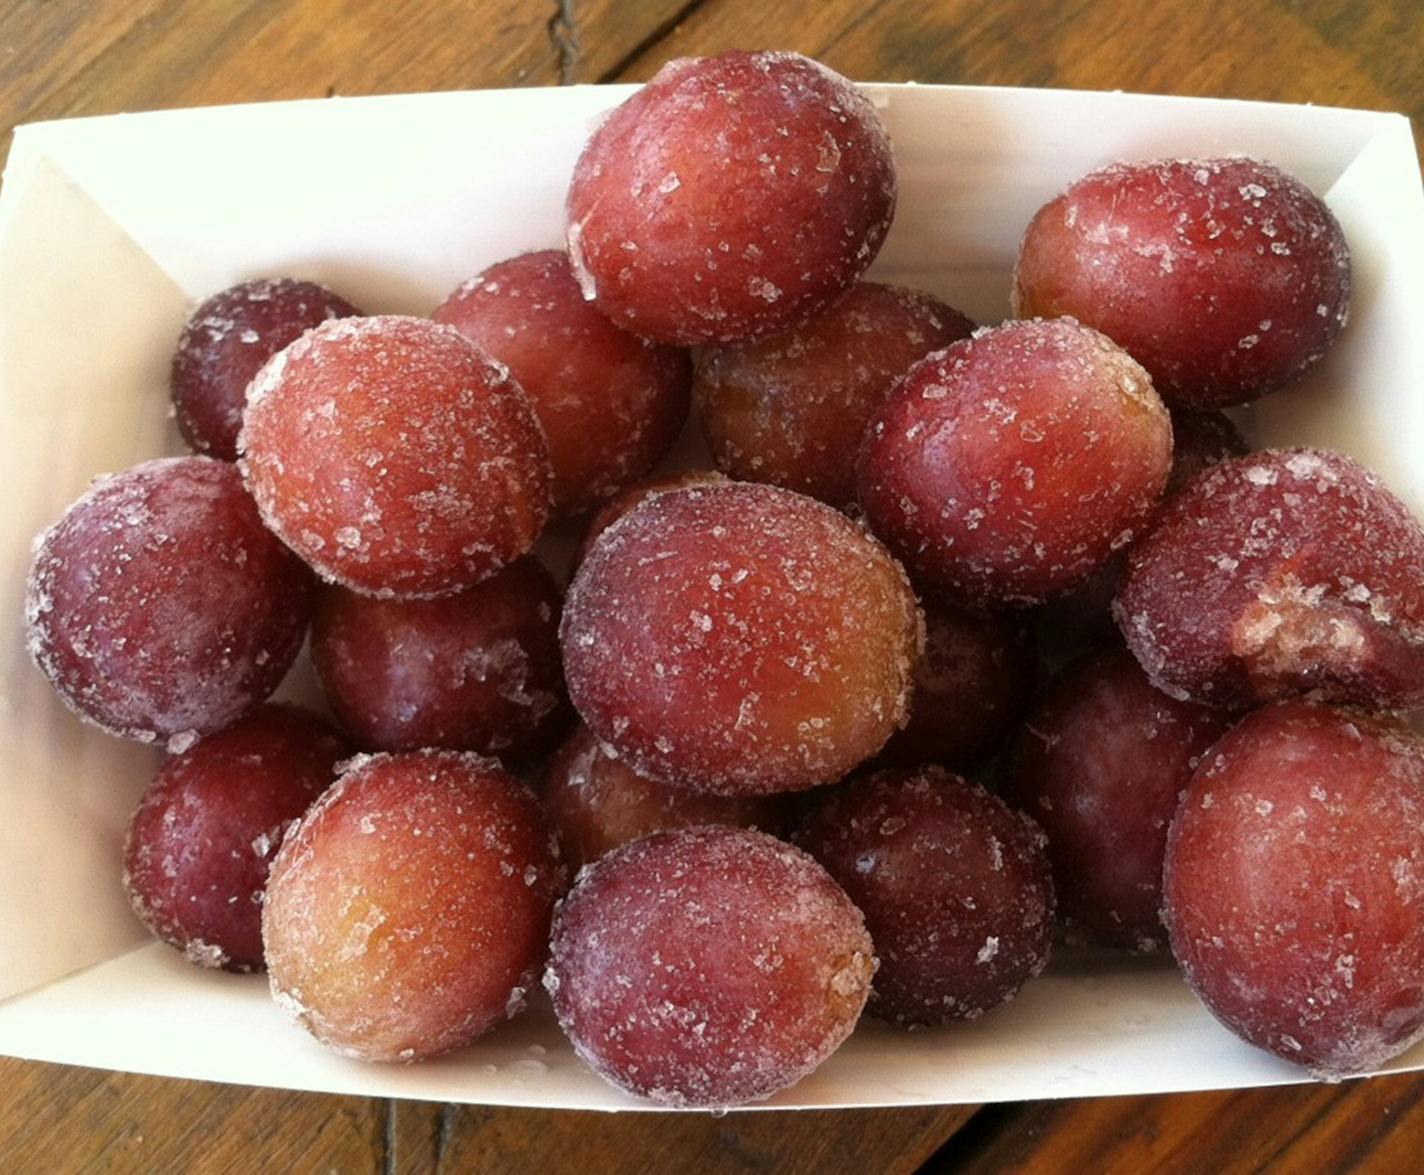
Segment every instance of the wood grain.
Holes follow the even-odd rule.
[[[36,119],[185,105],[331,95],[644,79],[671,57],[735,47],[794,47],[858,78],[1136,90],[1352,105],[1405,111],[1424,124],[1424,5],[1417,0],[1064,0],[828,0],[806,5],[747,0],[248,0],[0,0],[0,153],[8,149],[9,127]],[[14,1171],[597,1171],[907,1172],[912,1171],[1410,1171],[1424,1152],[1424,1077],[1386,1079],[1329,1087],[1001,1106],[803,1114],[615,1116],[465,1108],[231,1088],[0,1060],[0,1165]]]
[[[969,1127],[951,1138],[926,1167],[927,1172],[964,1174],[1011,1171],[1019,1175],[1054,1175],[1059,1172],[1128,1172],[1167,1171],[1274,1172],[1309,1175],[1351,1171],[1405,1172],[1418,1169],[1424,1150],[1424,1075],[1278,1090],[1231,1091],[1161,1097],[1132,1097],[986,1107]]]

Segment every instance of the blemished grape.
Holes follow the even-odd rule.
[[[1424,703],[1424,528],[1374,474],[1343,454],[1323,449],[1268,450],[1220,463],[1192,480],[1166,503],[1147,535],[1130,552],[1114,609],[1122,634],[1155,686],[1173,695],[1236,710],[1306,692],[1325,700],[1388,710],[1408,709]]]

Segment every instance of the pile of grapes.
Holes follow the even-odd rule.
[[[1014,320],[983,329],[928,294],[861,280],[889,231],[897,196],[892,149],[875,108],[845,79],[793,53],[675,61],[597,127],[576,165],[567,199],[567,251],[530,252],[490,266],[425,318],[366,315],[330,290],[290,279],[247,282],[203,302],[183,330],[171,372],[177,423],[197,455],[151,461],[97,481],[37,543],[26,604],[33,657],[75,713],[117,736],[164,745],[171,755],[131,818],[123,880],[143,922],[201,966],[268,970],[275,999],[323,1043],[365,1060],[413,1060],[461,1046],[522,1009],[540,978],[578,1055],[620,1088],[668,1105],[721,1107],[767,1097],[813,1070],[867,1013],[912,1029],[974,1018],[1010,999],[1045,966],[1056,937],[1142,952],[1168,945],[1206,1006],[1247,1041],[1331,1077],[1375,1067],[1424,1035],[1424,746],[1399,717],[1424,705],[1424,528],[1375,476],[1336,451],[1249,450],[1222,409],[1285,387],[1327,352],[1349,311],[1350,256],[1335,218],[1297,179],[1248,157],[1113,164],[1074,182],[1027,225],[1013,282]],[[591,516],[567,593],[533,553],[550,520]],[[307,640],[331,717],[268,700]],[[694,406],[717,470],[657,472]],[[1040,683],[1038,645],[1045,632],[1092,648]]]

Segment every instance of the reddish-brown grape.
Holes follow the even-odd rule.
[[[308,571],[265,530],[234,466],[202,456],[153,460],[95,481],[55,525],[39,537],[27,584],[26,613],[30,654],[74,712],[113,734],[146,742],[173,740],[175,750],[234,721],[273,692],[300,650],[309,617],[313,585]]]
[[[782,334],[756,342],[704,348],[698,356],[694,385],[702,430],[717,466],[735,478],[781,485],[811,495],[844,510],[855,503],[855,461],[867,424],[899,376],[926,354],[969,336],[975,326],[964,315],[925,293],[863,281],[833,305]]]
[[[1036,824],[981,788],[935,765],[911,770],[887,770],[833,789],[810,811],[794,839],[821,862],[863,912],[880,961],[868,1009],[872,1015],[911,1027],[973,1018],[1011,998],[1048,963],[1054,919],[1054,895],[1043,835]]]
[[[452,327],[416,318],[387,316],[333,321],[317,327],[269,361],[250,386],[242,439],[244,476],[268,526],[324,578],[365,594],[405,598],[441,596],[478,582],[531,549],[549,515],[551,470],[543,434],[525,395],[506,373]]]
[[[468,753],[426,751],[357,758],[287,837],[273,864],[263,911],[263,937],[274,997],[319,1040],[348,1055],[368,1060],[413,1060],[462,1046],[520,1010],[544,958],[553,905],[566,880],[555,840],[531,791],[493,762]]]
[[[262,969],[261,908],[271,861],[287,830],[334,779],[336,763],[350,753],[345,740],[323,719],[298,707],[272,704],[263,706],[167,762],[140,801],[129,822],[124,851],[124,885],[136,914],[153,934],[178,949],[195,964],[241,972]]]
[[[588,297],[619,326],[660,342],[684,346],[733,341],[777,333],[820,309],[853,284],[878,253],[894,212],[896,185],[890,145],[880,118],[868,100],[847,80],[797,53],[731,52],[715,57],[672,61],[597,127],[577,162],[567,201],[568,247],[575,274]]]
[[[1324,700],[1402,710],[1424,704],[1424,530],[1378,478],[1341,453],[1299,449],[1267,451],[1223,462],[1194,479],[1165,505],[1150,532],[1131,552],[1114,610],[1121,630],[1154,684],[1166,692],[1219,706],[1241,708],[1309,691]]]
[[[724,1107],[763,1099],[797,1082],[826,1059],[852,1031],[866,1000],[874,967],[872,945],[860,913],[830,876],[805,853],[762,833],[722,826],[662,832],[615,850],[587,869],[556,915],[546,981],[560,1023],[582,1058],[607,1080],[634,1094],[673,1107]]]
[[[1080,584],[1137,534],[1151,515],[1167,481],[1172,451],[1171,422],[1145,371],[1110,340],[1069,320],[1008,323],[928,356],[909,370],[872,421],[860,455],[858,490],[868,521],[923,589],[969,607],[1025,607]]]
[[[471,588],[435,600],[383,600],[330,586],[319,596],[313,623],[312,657],[335,715],[363,749],[399,751],[431,747],[476,751],[517,759],[549,746],[568,719],[557,639],[562,594],[536,558],[528,555]]]
[[[776,834],[785,820],[778,797],[712,795],[656,783],[637,774],[617,757],[616,753],[580,724],[545,768],[541,797],[560,837],[566,860],[575,870],[619,846],[658,831],[712,824],[752,827]]]
[[[1297,179],[1262,161],[1240,157],[1113,164],[1083,177],[1038,212],[1021,242],[1014,287],[1015,312],[1022,316],[1072,316],[1112,337],[1148,369],[1161,396],[1174,406],[1217,407],[1251,400],[1293,381],[1324,354],[1347,319],[1351,284],[1349,250],[1339,224],[1324,203]]]
[[[1033,637],[1024,622],[1010,615],[980,615],[930,602],[925,605],[926,647],[917,670],[907,726],[892,736],[881,758],[884,762],[910,766],[933,763],[959,770],[972,769],[997,751],[1013,731],[1032,695],[1037,671],[1037,654]]]
[[[1222,711],[1170,698],[1153,688],[1129,652],[1115,644],[1064,669],[1037,703],[1024,724],[1001,784],[1004,797],[1034,817],[1046,832],[1060,914],[1089,941],[1150,951],[1166,942],[1161,920],[1162,864],[1169,825],[1182,793],[1203,754],[1230,726],[1232,719]]]
[[[821,502],[772,486],[730,481],[652,495],[598,537],[570,588],[561,636],[570,697],[586,724],[641,776],[701,791],[745,795],[804,789],[837,779],[879,749],[902,720],[923,634],[918,605],[899,565],[852,521]]]
[[[170,384],[179,430],[194,451],[229,461],[236,459],[247,387],[264,363],[307,331],[329,319],[361,315],[361,311],[332,291],[316,283],[284,278],[247,281],[220,292],[201,303],[189,318],[178,341],[171,368]]]
[[[693,470],[680,473],[658,475],[633,483],[608,500],[591,518],[583,535],[573,561],[574,569],[581,565],[598,536],[620,518],[649,497],[665,491],[728,481],[725,475],[713,470]]]
[[[648,473],[678,435],[688,413],[691,363],[685,350],[653,344],[620,329],[584,299],[563,250],[527,253],[493,265],[454,291],[432,314],[433,319],[452,325],[508,370],[528,397],[547,439],[553,472],[553,506],[561,514],[576,514],[591,508],[634,479]]]
[[[1266,708],[1248,717],[1214,748],[1197,772],[1172,827],[1166,856],[1165,911],[1173,948],[1190,984],[1214,1015],[1249,1042],[1329,1078],[1374,1069],[1424,1036],[1424,746],[1416,734],[1388,720],[1294,700]]]

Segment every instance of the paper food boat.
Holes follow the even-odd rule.
[[[156,769],[156,753],[80,726],[24,655],[21,598],[31,536],[56,518],[93,475],[181,448],[167,414],[167,363],[192,301],[249,276],[289,275],[325,281],[371,311],[427,313],[457,282],[509,253],[559,245],[566,179],[593,121],[630,91],[626,86],[326,100],[84,119],[19,128],[0,195],[0,465],[8,477],[0,519],[0,1052],[28,1058],[255,1085],[496,1104],[616,1110],[636,1105],[578,1063],[544,1007],[457,1054],[415,1067],[362,1065],[326,1051],[284,1019],[261,978],[201,972],[145,936],[119,889],[119,848],[128,811]],[[1079,174],[1110,160],[1245,152],[1274,160],[1324,195],[1345,227],[1357,266],[1353,318],[1338,347],[1304,385],[1261,404],[1254,422],[1262,442],[1334,444],[1374,467],[1422,515],[1424,498],[1424,197],[1408,121],[1398,114],[1116,94],[915,86],[868,86],[894,137],[901,182],[900,212],[873,275],[931,290],[985,323],[1006,316],[1010,269],[1019,235],[1036,208]],[[774,1107],[854,1107],[1156,1092],[1299,1082],[1303,1073],[1236,1040],[1196,1002],[1169,961],[1065,953],[1014,1002],[972,1024],[908,1036],[868,1021],[819,1072],[767,1104]],[[1389,1068],[1424,1069],[1423,1044]]]

